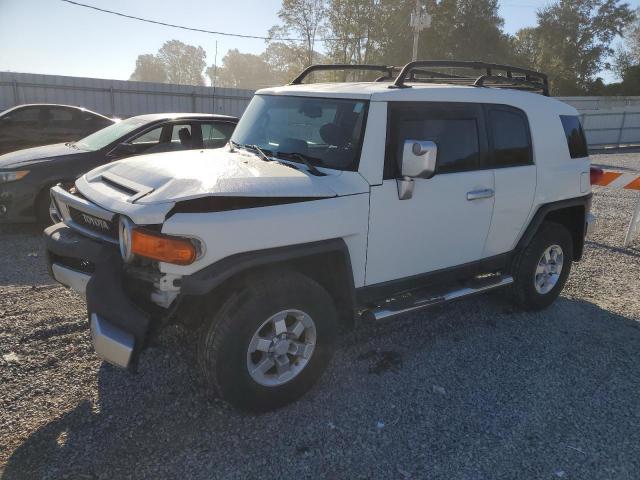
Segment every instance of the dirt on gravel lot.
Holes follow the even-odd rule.
[[[621,243],[638,194],[594,188],[593,209],[600,223],[582,262],[575,264],[565,291],[554,306],[540,313],[520,313],[498,292],[453,303],[381,324],[365,324],[342,335],[334,360],[318,385],[297,403],[264,416],[244,414],[206,396],[193,366],[189,335],[174,327],[165,333],[143,354],[137,375],[103,364],[92,352],[83,299],[48,279],[39,232],[36,228],[9,226],[0,237],[0,476],[5,479],[42,478],[343,478],[512,479],[517,478],[638,479],[640,467],[640,239],[627,249]],[[640,152],[592,156],[594,164],[640,170]]]

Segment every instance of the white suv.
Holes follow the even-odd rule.
[[[91,330],[96,353],[113,364],[132,369],[150,337],[169,323],[178,322],[201,331],[198,356],[203,375],[218,394],[238,407],[255,410],[274,409],[300,396],[314,384],[330,360],[339,323],[356,319],[377,320],[506,285],[519,305],[530,310],[550,306],[564,286],[573,261],[581,259],[585,236],[593,218],[590,214],[590,166],[585,139],[576,109],[548,97],[545,75],[512,67],[480,63],[421,61],[408,64],[401,70],[384,66],[311,66],[290,85],[258,91],[237,127],[227,149],[145,155],[108,164],[83,175],[70,191],[54,186],[51,196],[63,222],[44,231],[51,272],[57,281],[86,294]],[[376,82],[302,83],[313,72],[333,69],[382,71]],[[464,75],[450,73],[453,68],[464,70]]]

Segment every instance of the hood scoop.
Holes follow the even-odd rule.
[[[146,186],[120,176],[110,171],[106,171],[101,174],[100,178],[102,182],[127,197],[125,201],[132,203],[150,193],[155,189],[153,187]]]

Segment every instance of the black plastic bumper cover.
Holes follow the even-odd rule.
[[[62,223],[58,223],[47,228],[44,232],[46,249],[50,269],[52,262],[52,255],[59,257],[66,257],[93,262],[94,270],[86,288],[86,296],[88,313],[95,313],[108,320],[109,322],[135,337],[135,346],[130,367],[134,367],[137,362],[138,355],[145,344],[150,325],[150,317],[137,307],[127,296],[124,290],[122,280],[122,260],[117,246],[90,239],[77,233]]]

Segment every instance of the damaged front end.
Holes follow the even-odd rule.
[[[126,263],[123,258],[118,231],[119,221],[116,214],[106,211],[86,200],[78,193],[71,193],[59,187],[52,189],[52,197],[64,223],[55,224],[45,230],[45,244],[50,272],[57,281],[85,295],[93,343],[97,354],[108,362],[124,368],[135,369],[139,354],[148,342],[150,337],[169,322],[176,308],[180,291],[180,275],[161,273],[157,260],[137,257]]]

